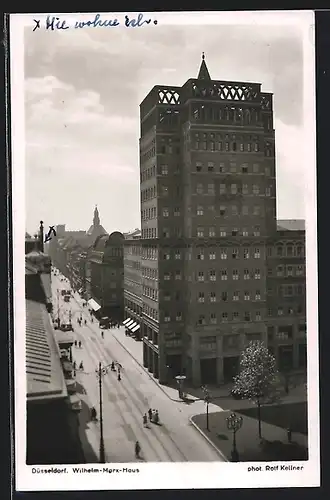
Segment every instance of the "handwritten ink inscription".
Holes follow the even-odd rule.
[[[120,22],[116,19],[112,20],[100,20],[100,14],[96,14],[95,18],[91,21],[90,20],[86,21],[78,21],[76,22],[74,27],[76,28],[93,27],[112,27],[119,26]]]
[[[46,23],[46,30],[51,29],[52,31],[57,30],[65,30],[70,28],[68,27],[70,26],[66,25],[66,20],[61,21],[60,18],[47,16]]]
[[[67,20],[63,18],[48,15],[47,17],[45,26],[46,30],[54,31],[59,30],[66,30],[70,28],[81,29],[89,27],[89,28],[104,27],[104,28],[115,27],[122,25],[128,28],[134,28],[141,27],[145,25],[149,25],[152,21],[154,25],[159,24],[157,20],[146,19],[142,13],[139,13],[137,18],[131,18],[127,15],[124,16],[124,21],[122,22],[116,18],[114,19],[102,19],[100,14],[96,14],[94,18],[86,21],[76,21],[74,25],[70,26]],[[35,24],[33,31],[40,27],[40,20],[34,20]]]

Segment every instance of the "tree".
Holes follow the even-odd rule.
[[[279,379],[274,356],[270,354],[268,350],[262,341],[251,341],[241,355],[240,364],[240,372],[234,379],[234,391],[245,399],[249,399],[257,405],[258,413],[258,424],[259,438],[262,439],[261,424],[261,405],[267,401],[275,399],[278,395]]]

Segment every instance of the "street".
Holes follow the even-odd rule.
[[[60,282],[60,277],[52,275],[52,289],[54,300],[54,314],[57,318],[59,298],[60,317],[64,319],[71,313],[75,339],[82,342],[82,348],[73,346],[73,359],[79,367],[81,360],[84,366],[84,370],[77,370],[76,376],[79,396],[89,409],[95,406],[99,418],[99,388],[96,370],[100,362],[106,367],[113,361],[122,364],[121,381],[117,381],[117,372],[109,371],[102,376],[103,392],[103,425],[106,462],[135,462],[134,445],[137,440],[141,446],[141,460],[148,462],[191,462],[222,461],[221,457],[195,429],[189,421],[189,417],[197,413],[205,412],[204,401],[196,401],[190,405],[170,400],[141,367],[115,338],[112,329],[104,330],[104,340],[96,318],[92,321],[87,308],[82,306],[83,301],[76,292],[68,304],[56,289],[70,288],[69,282]],[[88,448],[94,451],[91,457],[85,456],[87,463],[99,456],[100,431],[98,422],[88,421],[87,426],[85,421],[85,438],[89,444]],[[143,416],[150,408],[159,410],[160,426],[149,422],[146,429],[143,424]],[[115,332],[124,335],[126,330],[122,327]],[[81,312],[83,320],[80,327],[77,321]]]

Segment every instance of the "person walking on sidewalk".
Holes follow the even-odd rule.
[[[154,420],[153,420],[155,424],[159,424],[159,415],[158,410],[155,410],[154,413]]]
[[[118,372],[118,376],[117,377],[118,381],[121,381],[121,374],[119,370]]]
[[[78,344],[79,346],[80,349],[82,347],[82,343],[80,340]]]
[[[103,340],[104,338],[104,333],[105,332],[101,331],[101,336]]]
[[[135,457],[139,459],[140,457],[141,447],[138,441],[136,441],[135,446]]]
[[[148,419],[146,412],[143,416],[143,423],[144,427],[147,427]]]
[[[148,412],[149,418],[150,423],[152,420],[152,416],[153,412],[151,408],[149,408]]]

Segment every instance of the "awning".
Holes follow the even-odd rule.
[[[138,324],[134,321],[132,321],[134,322],[129,325],[129,329],[131,330]]]
[[[69,396],[70,405],[72,410],[75,411],[81,411],[82,407],[82,403],[80,398],[75,394]]]
[[[140,325],[136,325],[132,330],[133,334],[134,333],[139,329],[140,329]]]
[[[88,302],[88,305],[95,311],[97,311],[102,308],[101,307],[94,299],[90,299]]]
[[[125,326],[129,328],[129,326],[134,322],[131,318],[130,321],[128,323],[127,322]]]
[[[125,325],[132,320],[130,319],[132,318],[127,318],[123,323],[123,325]]]

